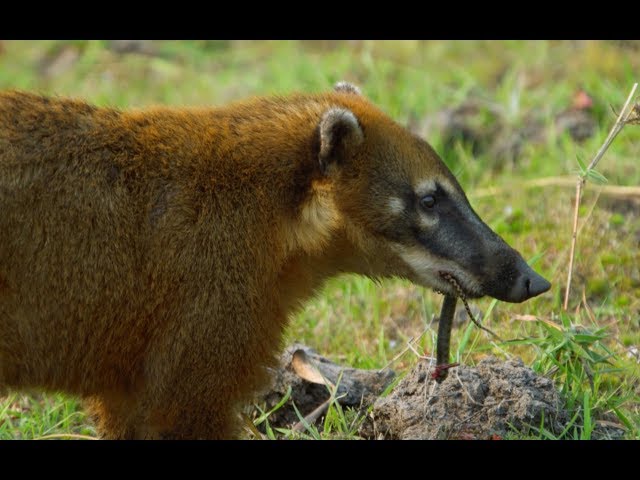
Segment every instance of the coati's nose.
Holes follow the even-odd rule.
[[[523,261],[520,267],[521,271],[509,293],[507,301],[514,302],[522,302],[528,299],[536,296],[550,289],[551,285],[548,281],[538,274],[525,263]]]

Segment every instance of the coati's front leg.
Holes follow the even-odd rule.
[[[93,420],[96,426],[96,430],[101,438],[112,440],[121,439],[136,439],[145,438],[140,429],[141,425],[140,419],[138,415],[139,410],[137,404],[132,398],[123,396],[111,394],[107,396],[93,396],[88,398],[85,402],[85,406],[90,416]]]
[[[195,392],[189,397],[184,389],[181,395],[171,398],[143,396],[93,396],[87,402],[87,406],[94,419],[98,433],[103,439],[228,439],[236,436],[238,427],[232,407],[228,404],[217,402],[218,399],[205,396],[198,398]]]
[[[266,342],[267,335],[257,335],[253,341],[243,341],[244,348],[231,344],[231,339],[212,336],[206,339],[206,333],[199,336],[184,333],[189,327],[185,323],[175,335],[167,335],[149,350],[142,379],[131,394],[118,396],[103,396],[92,401],[92,409],[96,413],[98,431],[106,438],[211,439],[236,439],[242,430],[237,412],[239,407],[250,399],[253,393],[269,379],[264,365],[270,365],[266,350],[260,351],[267,343],[272,343],[272,354],[276,349],[276,341]],[[185,346],[173,341],[175,337],[197,339]]]

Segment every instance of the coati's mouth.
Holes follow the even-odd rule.
[[[461,266],[450,260],[437,258],[421,247],[409,248],[401,244],[392,244],[395,250],[403,261],[414,273],[413,279],[416,284],[422,285],[444,295],[453,295],[462,298],[473,299],[482,297],[486,294],[480,281],[471,274],[465,271]]]
[[[438,270],[438,274],[442,280],[443,280],[452,287],[454,291],[453,294],[457,297],[464,299],[469,298],[476,298],[480,296],[468,290],[463,287],[463,283],[460,281],[450,272],[442,270]],[[436,289],[437,292],[444,295],[446,293]]]

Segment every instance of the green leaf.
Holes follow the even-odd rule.
[[[314,439],[318,440],[322,439],[321,438],[320,434],[315,426],[311,425],[299,411],[297,407],[293,401],[292,404],[296,415],[304,427]]]
[[[506,345],[535,345],[535,346],[543,344],[547,341],[543,338],[531,337],[527,337],[525,338],[518,338],[514,339],[506,340],[501,344]]]
[[[560,319],[564,328],[568,330],[571,326],[571,321],[570,317],[566,313],[562,312],[560,314]]]
[[[614,412],[618,418],[625,426],[628,430],[633,430],[633,424],[621,410],[615,407],[612,408]]]
[[[533,266],[540,258],[542,258],[545,252],[543,251],[544,252],[540,252],[531,257],[527,262],[527,263],[529,266]]]
[[[270,425],[270,424],[267,419],[265,426],[265,431],[268,439],[275,440],[275,438],[276,438],[273,430]]]
[[[291,386],[289,386],[285,394],[281,400],[268,412],[263,412],[260,408],[261,414],[254,422],[254,425],[257,426],[264,422],[270,416],[279,409],[287,402],[291,395],[292,391]]]
[[[595,170],[591,169],[586,172],[586,177],[594,183],[599,184],[604,184],[608,182],[607,178]]]
[[[575,341],[579,343],[592,344],[599,340],[603,338],[602,336],[593,334],[588,334],[583,333],[579,334],[575,334],[573,337]]]
[[[578,163],[580,168],[580,172],[583,177],[586,174],[587,168],[586,166],[578,154],[576,154],[576,159]]]
[[[476,328],[474,324],[471,322],[466,327],[462,338],[459,343],[456,354],[456,362],[461,362],[462,355],[465,350],[470,338],[474,328]]]

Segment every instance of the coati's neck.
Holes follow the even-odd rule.
[[[320,289],[327,280],[342,273],[361,273],[361,262],[357,250],[349,240],[343,228],[334,231],[322,248],[312,252],[299,251],[291,254],[286,258],[277,280],[281,306],[287,314],[298,308],[316,292]]]

